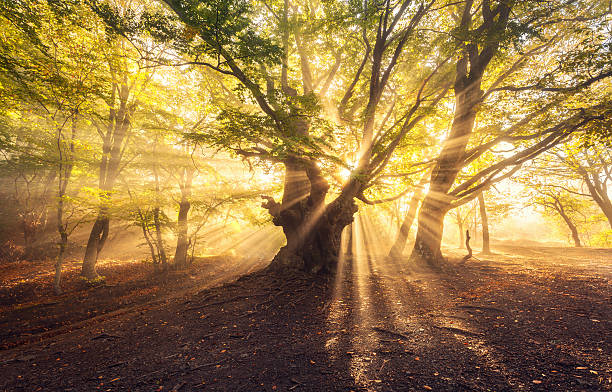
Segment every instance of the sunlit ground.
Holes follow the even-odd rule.
[[[503,290],[509,282],[499,282],[492,288],[490,282],[469,289],[470,297],[457,297],[457,291],[443,275],[410,266],[405,256],[402,260],[386,258],[392,236],[373,224],[371,217],[366,213],[359,213],[356,218],[351,230],[346,230],[343,237],[343,248],[337,275],[334,281],[333,299],[327,312],[327,327],[331,332],[325,346],[331,361],[340,361],[348,355],[350,373],[357,385],[367,390],[377,390],[377,386],[384,382],[384,368],[389,360],[380,357],[380,353],[388,350],[389,342],[399,339],[406,355],[418,362],[420,358],[411,353],[431,350],[452,340],[459,341],[483,367],[490,371],[502,374],[510,384],[517,384],[518,375],[504,364],[504,354],[489,344],[484,337],[485,333],[475,326],[472,311],[481,308],[494,312],[505,304],[469,305],[489,290]],[[498,246],[492,255],[480,256],[475,248],[475,258],[468,261],[469,265],[487,271],[505,272],[509,276],[525,274],[549,275],[568,268],[575,271],[575,276],[612,278],[612,249],[576,249],[570,248]],[[460,260],[467,251],[451,247],[444,247],[443,251],[451,260]],[[348,236],[352,236],[352,250],[348,252]],[[461,265],[457,264],[453,274],[461,274]],[[497,313],[499,320],[504,319],[508,315]],[[406,253],[411,249],[407,245]]]

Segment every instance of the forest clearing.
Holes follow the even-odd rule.
[[[0,375],[0,391],[612,391],[612,1],[603,0],[0,0]]]
[[[443,271],[399,271],[399,263],[375,257],[346,264],[342,277],[329,280],[298,274],[277,276],[261,273],[247,275],[224,286],[201,290],[195,284],[188,290],[173,285],[173,292],[156,291],[157,299],[123,304],[125,311],[117,311],[116,301],[123,293],[120,287],[101,287],[88,291],[79,301],[80,310],[94,302],[97,313],[84,323],[70,299],[51,298],[46,310],[15,307],[8,311],[4,296],[1,323],[4,331],[12,330],[11,348],[2,350],[3,390],[251,390],[354,391],[433,390],[531,390],[554,391],[612,389],[611,351],[612,287],[610,283],[612,250],[584,249],[569,253],[566,249],[529,247],[515,254],[499,253],[482,260],[461,264],[458,253]],[[61,319],[46,333],[35,332],[43,316]],[[211,282],[226,273],[219,271],[205,277]],[[158,286],[151,280],[146,288]]]

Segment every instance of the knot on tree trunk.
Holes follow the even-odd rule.
[[[280,215],[281,206],[280,203],[276,202],[273,197],[264,195],[260,197],[265,200],[261,205],[263,208],[267,209],[270,214],[273,218],[275,218]]]

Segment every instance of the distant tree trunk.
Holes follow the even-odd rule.
[[[389,252],[389,257],[400,257],[402,254],[404,249],[413,223],[421,196],[421,192],[415,192],[412,197],[410,201],[409,207],[406,215],[398,231],[396,239]]]
[[[90,280],[98,278],[98,275],[95,267],[96,265],[99,253],[103,247],[109,232],[109,220],[106,207],[102,207],[98,215],[90,233],[85,252],[84,260],[83,261],[81,275]]]
[[[56,170],[50,170],[41,181],[36,174],[28,178],[27,173],[20,173],[19,178],[23,179],[24,192],[19,192],[21,182],[15,181],[15,203],[21,206],[21,213],[20,213],[22,232],[24,243],[24,251],[23,258],[26,260],[31,260],[37,257],[37,240],[41,227],[44,229],[47,219],[49,194],[51,193],[56,174]],[[38,185],[42,185],[41,189]]]
[[[575,247],[582,247],[582,245],[579,236],[578,230],[576,226],[571,219],[567,214],[563,206],[560,201],[556,200],[554,204],[554,207],[565,222],[570,230]]]
[[[153,210],[153,215],[154,223],[156,238],[156,243],[158,251],[159,256],[159,260],[161,264],[162,269],[166,270],[167,266],[167,258],[163,241],[162,230],[160,219],[160,209],[157,205]]]
[[[70,180],[72,171],[74,166],[75,142],[77,128],[76,123],[77,119],[75,114],[72,120],[72,130],[69,144],[68,151],[64,151],[62,129],[58,129],[57,140],[57,145],[59,154],[58,177],[58,191],[57,214],[57,227],[60,238],[58,254],[55,266],[54,289],[57,294],[61,294],[61,277],[64,258],[68,242],[68,223],[64,221],[64,200],[68,184]]]
[[[457,220],[458,227],[459,233],[459,248],[464,248],[465,246],[465,239],[463,229],[463,222],[458,213]]]
[[[141,213],[141,221],[140,225],[143,232],[143,235],[148,246],[150,250],[151,255],[153,264],[157,267],[159,262],[158,260],[156,251],[154,246],[147,229],[147,225],[145,219]]]
[[[34,242],[36,237],[37,227],[38,227],[37,223],[26,217],[22,218],[22,227],[24,243],[24,259],[28,260],[34,257],[35,252],[34,249]]]
[[[352,256],[353,254],[353,225],[351,222],[347,227],[348,238],[347,251],[347,256]]]
[[[389,257],[400,257],[403,252],[417,211],[418,205],[422,198],[423,192],[423,187],[427,182],[429,175],[425,174],[419,183],[410,201],[407,213],[399,229],[396,239],[389,252]]]
[[[181,268],[187,266],[187,257],[189,244],[188,235],[188,215],[191,205],[188,199],[182,199],[179,205],[178,217],[177,221],[178,231],[177,242],[174,259],[174,263]]]
[[[54,288],[56,294],[62,294],[61,283],[61,276],[64,257],[68,241],[68,234],[64,228],[59,229],[60,239],[58,255],[56,261],[55,267]],[[59,207],[58,208],[58,216],[59,214]]]
[[[465,235],[465,246],[468,251],[468,254],[462,258],[461,262],[463,263],[470,259],[473,255],[473,251],[470,245],[470,239],[471,239],[470,235],[469,230],[466,230]]]
[[[101,129],[97,129],[103,136],[103,154],[100,162],[99,173],[99,184],[101,203],[98,215],[90,233],[83,261],[81,275],[90,281],[99,277],[95,268],[99,254],[105,243],[109,230],[109,210],[108,205],[113,187],[121,169],[121,159],[123,155],[124,146],[131,124],[131,117],[135,109],[135,105],[127,105],[130,94],[130,88],[126,83],[118,84],[114,83],[111,95],[111,100],[113,106],[109,109],[109,117],[106,132]]]
[[[488,219],[484,197],[482,191],[478,196],[479,207],[480,211],[482,226],[482,239],[483,243],[482,246],[482,253],[486,255],[491,254],[490,245],[490,239],[489,232]]]
[[[160,208],[156,200],[156,204],[153,210],[153,218],[155,230],[156,238],[156,243],[158,251],[159,259],[162,268],[164,271],[167,267],[167,258],[164,245],[162,233],[162,229],[160,219]],[[155,185],[156,194],[159,195],[160,190],[159,183],[159,177],[156,165],[154,165],[154,169]]]
[[[138,223],[141,228],[144,238],[149,248],[153,263],[157,270],[159,262],[155,246],[154,246],[152,237],[150,233],[149,222],[147,215],[142,210],[139,206],[136,206],[136,211],[138,218]],[[128,186],[127,191],[130,198],[134,203],[134,198]]]
[[[187,257],[189,246],[190,246],[188,232],[188,216],[191,205],[190,201],[192,184],[194,172],[193,168],[184,168],[181,173],[181,177],[179,181],[179,185],[181,192],[181,199],[179,206],[177,225],[178,230],[177,237],[177,242],[174,259],[174,262],[177,267],[182,268],[187,267]]]
[[[592,198],[600,208],[606,217],[612,229],[612,202],[608,194],[608,190],[606,184],[600,180],[599,173],[590,173],[583,167],[579,167],[578,172],[583,178],[586,184]]]

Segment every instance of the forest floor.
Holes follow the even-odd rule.
[[[91,289],[78,281],[75,271],[68,273],[66,284],[70,292],[54,297],[35,267],[18,278],[10,267],[1,265],[0,316],[0,391],[92,391],[97,390],[172,391],[455,391],[459,390],[494,391],[585,391],[612,390],[612,250],[505,246],[496,248],[495,254],[460,263],[461,251],[446,251],[450,262],[439,272],[408,267],[407,260],[378,257],[357,257],[342,261],[339,273],[329,280],[296,273],[281,275],[247,273],[258,267],[229,260],[211,260],[196,264],[189,272],[139,275],[132,268],[146,268],[141,264],[103,265],[100,271],[108,277],[103,285]]]

